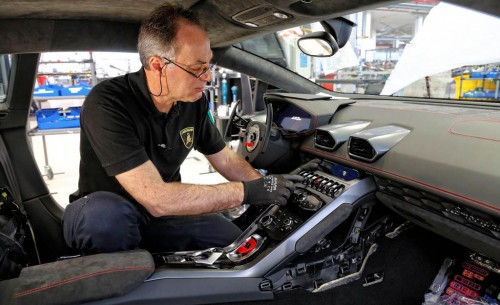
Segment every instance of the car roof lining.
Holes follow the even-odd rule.
[[[0,20],[0,28],[2,28],[0,35],[0,39],[3,43],[0,46],[0,53],[25,53],[58,51],[109,51],[136,52],[136,48],[138,29],[137,24],[116,22],[96,21],[68,20],[33,20]]]
[[[0,2],[0,53],[95,50],[120,51],[136,51],[136,39],[140,21],[159,3],[154,0],[127,1],[117,0],[97,0],[81,2],[58,0],[44,0],[35,2],[18,0]],[[402,2],[402,1],[364,0],[315,0],[310,3],[305,3],[299,0],[247,0],[243,1],[211,0],[189,0],[185,1],[169,0],[168,2],[180,4],[197,12],[211,40],[212,47],[225,47],[246,39],[318,20],[337,17],[374,7]],[[271,6],[292,16],[294,20],[288,20],[257,28],[251,28],[238,23],[231,18],[236,14],[257,5]],[[462,4],[497,15],[500,13],[496,0],[481,1],[463,0],[451,0],[451,2]]]
[[[131,1],[110,0],[104,1],[94,1],[82,3],[57,0],[50,0],[38,1],[36,5],[30,2],[14,0],[0,3],[0,39],[4,42],[0,48],[0,52],[7,53],[42,51],[89,50],[93,45],[97,45],[100,49],[135,50],[136,40],[139,25],[141,21],[159,3],[153,0]],[[302,6],[297,7],[296,3],[303,3],[296,0],[275,0],[272,4],[261,0],[235,1],[218,0],[208,1],[178,1],[172,0],[171,3],[178,3],[197,12],[210,38],[213,47],[224,47],[247,38],[317,20],[318,13],[326,18],[340,16],[346,11],[354,9],[357,5],[357,1],[343,1],[317,0],[313,2],[314,6],[302,13]],[[264,3],[267,6],[272,6],[293,16],[293,23],[288,20],[260,28],[255,29],[242,25],[230,18],[241,11]],[[126,41],[121,41],[122,46],[116,45],[116,41],[107,41],[116,37],[119,41],[123,35]],[[386,3],[388,1],[374,0],[378,3]],[[129,40],[129,36],[134,36],[134,40]],[[214,14],[221,18],[214,18]]]

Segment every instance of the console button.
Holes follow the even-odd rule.
[[[334,195],[335,197],[339,196],[341,194],[345,187],[344,185],[341,185],[335,190]]]
[[[263,225],[265,228],[272,229],[276,226],[275,218],[274,217],[270,215],[265,215],[267,216],[262,217],[260,221],[259,221],[261,225]]]
[[[319,177],[315,175],[312,175],[312,177],[311,175],[307,181],[307,184],[305,185],[310,186],[312,187],[312,185],[316,179]]]
[[[317,189],[322,181],[324,179],[321,177],[317,177],[316,180],[315,178],[311,184],[311,187],[315,189]]]
[[[252,237],[250,237],[236,250],[237,252],[238,253],[242,255],[247,254],[253,250],[254,250],[257,245],[257,241]]]
[[[323,179],[318,187],[318,191],[323,192],[323,191],[325,187],[329,182],[329,180],[327,179]]]

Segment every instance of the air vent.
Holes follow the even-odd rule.
[[[232,19],[237,22],[249,27],[260,27],[275,24],[281,21],[292,18],[292,15],[289,14],[268,5],[260,5],[245,10],[238,13],[232,16]]]
[[[315,147],[326,150],[333,151],[340,147],[344,143],[348,140],[349,136],[357,132],[362,130],[368,126],[371,123],[367,121],[348,121],[331,125],[327,125],[320,128],[316,129],[315,138]]]
[[[385,126],[361,131],[354,134],[349,138],[348,152],[351,157],[370,162],[374,161],[394,147],[398,143],[408,134],[410,133],[410,130],[403,127],[393,125]]]
[[[376,152],[371,145],[367,140],[354,137],[351,137],[349,141],[349,155],[353,156],[354,157],[362,159],[362,160],[371,161],[376,157]]]
[[[322,130],[316,130],[315,135],[315,147],[327,150],[334,150],[335,145],[335,141],[330,133],[326,131]]]

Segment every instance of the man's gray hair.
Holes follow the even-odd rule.
[[[179,23],[183,21],[199,26],[203,28],[198,18],[193,12],[178,5],[163,4],[153,10],[149,16],[143,20],[139,33],[137,46],[141,62],[145,68],[149,68],[148,59],[153,56],[162,56],[170,59],[174,59],[176,48],[176,35],[179,27]]]

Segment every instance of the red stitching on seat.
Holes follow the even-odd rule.
[[[14,298],[22,297],[31,294],[52,288],[70,283],[87,278],[95,276],[109,273],[129,271],[140,270],[154,270],[154,267],[145,266],[143,267],[128,267],[117,269],[112,269],[91,273],[68,279],[53,283],[53,284],[42,286],[14,294]]]

